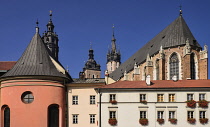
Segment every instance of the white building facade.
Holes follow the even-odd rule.
[[[101,116],[101,127],[113,127],[111,126],[120,127],[139,127],[143,126],[154,127],[175,127],[173,126],[182,127],[191,127],[193,126],[198,127],[206,127],[210,126],[208,122],[204,123],[208,120],[210,116],[210,108],[206,107],[205,102],[210,100],[210,80],[184,80],[175,82],[171,81],[161,80],[163,81],[152,81],[152,85],[148,86],[144,81],[120,81],[97,89],[101,95],[101,102],[98,103],[101,104],[101,113],[99,109],[99,113]],[[195,107],[188,107],[186,101],[193,102],[193,100],[197,102]],[[140,124],[139,120],[144,118],[148,120],[148,123],[145,125]],[[116,122],[109,123],[109,119],[114,118],[118,121]],[[199,105],[199,101],[206,100],[203,104]],[[157,120],[159,119],[160,123],[163,118],[164,122],[160,124]],[[200,119],[204,121],[200,123]],[[177,121],[174,124],[173,121]],[[171,118],[172,122],[169,121]],[[110,103],[114,102],[115,104]],[[114,125],[110,125],[113,123]]]

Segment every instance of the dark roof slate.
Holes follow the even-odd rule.
[[[186,44],[186,40],[189,39],[189,42],[191,46],[195,46],[196,47],[201,48],[201,47],[197,41],[195,39],[185,21],[182,16],[179,16],[178,18],[169,25],[151,40],[147,43],[133,55],[126,61],[122,64],[114,71],[110,74],[110,77],[114,80],[116,81],[120,79],[123,75],[125,71],[128,72],[132,70],[133,70],[135,62],[138,65],[142,63],[146,60],[147,54],[148,54],[151,56],[159,52],[161,45],[163,49],[166,48],[172,47],[181,46]]]
[[[11,70],[10,70],[5,74],[1,77],[21,76],[51,76],[67,78],[66,75],[63,74],[58,71],[55,66],[52,62],[50,58],[46,48],[38,32],[33,37],[30,43],[24,53],[23,53],[21,57],[13,67]]]

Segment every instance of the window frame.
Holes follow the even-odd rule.
[[[167,112],[169,113],[169,119],[175,119],[176,117],[176,111],[171,111]]]
[[[90,103],[91,105],[95,105],[96,103],[96,96],[94,95],[90,95]]]
[[[207,117],[206,115],[207,115],[206,111],[199,111],[199,117],[200,119],[204,118],[208,118]]]
[[[147,99],[147,98],[146,94],[141,94],[139,95],[140,99],[140,103],[142,101],[146,101]]]
[[[187,101],[195,100],[194,99],[194,94],[192,93],[187,93]],[[191,95],[192,95],[192,96],[191,97]]]
[[[78,95],[73,95],[72,98],[72,105],[78,105]]]
[[[90,114],[90,124],[95,124],[96,120],[96,116],[95,118],[96,115],[94,114]]]
[[[157,119],[164,119],[164,111],[157,111]]]
[[[199,101],[204,100],[206,100],[206,94],[204,93],[199,93]],[[202,94],[203,96],[204,97],[201,96]]]
[[[167,101],[171,102],[175,102],[176,96],[174,93],[170,93],[168,96],[169,100]]]
[[[194,111],[187,111],[187,116],[188,120],[190,118],[195,118],[194,115]]]
[[[144,118],[147,118],[147,111],[140,111],[140,119],[142,118],[146,119]]]
[[[111,119],[115,118],[116,120],[116,111],[109,111],[109,118]]]
[[[157,94],[157,102],[164,102],[164,94]]]
[[[73,114],[72,117],[72,124],[78,124],[78,114]]]
[[[109,101],[116,101],[116,94],[109,94]]]

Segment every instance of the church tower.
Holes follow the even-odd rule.
[[[84,69],[83,67],[83,72],[80,72],[79,75],[80,78],[100,78],[101,73],[100,64],[96,64],[98,63],[94,60],[94,53],[93,53],[94,51],[91,47],[89,50],[89,58],[85,64]]]
[[[55,27],[52,21],[52,11],[50,11],[50,19],[47,25],[46,24],[47,28],[47,32],[46,30],[45,33],[43,33],[42,39],[47,47],[48,47],[49,51],[48,51],[51,57],[55,59],[57,62],[58,60],[58,54],[59,50],[58,41],[59,41],[58,36],[56,33],[55,31],[54,33],[54,27]]]
[[[94,59],[94,56],[92,46],[89,50],[89,58],[85,64],[84,69],[83,67],[83,72],[80,72],[79,74],[79,78],[83,79],[86,78],[100,78],[101,76],[101,67],[99,63],[98,65]]]
[[[116,44],[116,40],[114,34],[114,26],[111,28],[113,29],[113,33],[111,43],[111,49],[108,50],[107,59],[107,69],[109,75],[111,73],[119,67],[121,63],[121,56],[120,51],[117,51]]]

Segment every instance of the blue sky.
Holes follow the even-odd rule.
[[[115,36],[122,55],[122,62],[126,61],[128,58],[178,17],[180,4],[182,5],[183,15],[184,18],[191,30],[193,34],[202,47],[206,44],[210,46],[210,0],[129,0],[38,0],[34,1],[30,0],[1,0],[0,5],[0,41],[1,45],[0,50],[1,56],[0,61],[17,61],[29,43],[35,32],[36,20],[39,19],[40,35],[46,30],[46,25],[49,20],[49,10],[53,10],[53,22],[55,26],[55,30],[59,37],[59,45],[60,49],[59,56],[60,61],[64,67],[69,67],[70,74],[73,78],[77,78],[79,73],[84,66],[85,62],[88,58],[88,51],[90,47],[90,42],[92,42],[92,48],[94,49],[95,59],[101,66],[102,72],[102,76],[106,68],[106,55],[108,50],[108,46],[111,44],[112,30],[112,24],[115,24]]]

